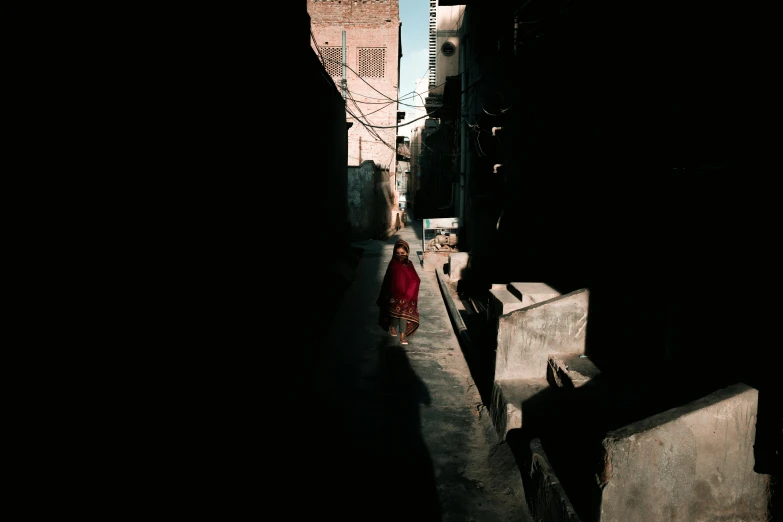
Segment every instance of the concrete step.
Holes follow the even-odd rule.
[[[521,300],[508,289],[508,285],[504,284],[493,284],[489,291],[489,299],[488,320],[521,308],[525,306]]]
[[[562,295],[554,289],[544,283],[536,282],[512,282],[507,285],[508,290],[521,302],[523,307],[529,306],[533,304],[539,303],[558,296]]]

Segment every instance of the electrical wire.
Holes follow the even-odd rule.
[[[479,155],[481,156],[485,156],[487,155],[483,150],[480,143],[480,131],[477,131],[475,137],[476,144],[480,153]]]
[[[373,98],[367,95],[360,95],[372,99],[382,99],[402,105],[414,108],[425,108],[427,104],[421,106],[417,105],[412,105],[401,101],[409,95],[418,95],[421,99],[421,94],[417,91],[412,91],[396,99],[390,97],[377,89],[369,83],[356,71],[349,65],[339,60],[324,58],[318,48],[319,56],[320,54],[324,63],[329,62],[344,66],[352,72],[357,77],[383,97],[381,98]],[[452,31],[461,35],[461,31],[458,29],[465,14],[464,8]],[[428,94],[439,87],[444,86],[446,82],[429,86],[426,92]],[[430,65],[422,77],[423,78],[431,71]],[[313,34],[311,25],[311,35],[315,43],[315,38]],[[443,50],[439,49],[436,53],[441,54]],[[464,74],[459,72],[456,76]]]
[[[385,109],[394,102],[387,102],[381,107],[376,109],[371,112],[367,113],[362,112],[362,115],[366,117],[377,112],[381,111]],[[359,103],[366,104],[367,104],[367,102],[359,101],[358,103],[355,99],[351,98],[354,103],[355,104]],[[358,109],[358,104],[357,107]]]
[[[373,129],[378,127],[367,124],[349,110],[346,105],[346,112],[355,118],[357,122],[358,122],[364,126],[372,136],[376,138],[377,140],[396,152],[396,148],[388,143]],[[366,120],[366,116],[353,98],[351,97],[351,101],[354,105],[358,111]]]
[[[337,60],[326,58],[325,61],[342,65],[343,65],[352,72],[353,72],[356,77],[361,80],[374,90],[380,94],[383,98],[375,98],[362,94],[360,95],[372,99],[380,99],[406,106],[417,108],[422,108],[422,106],[413,105],[405,103],[398,99],[392,98],[377,89],[369,83],[357,72],[353,68],[339,60]],[[446,82],[444,82],[428,89],[427,92],[428,93],[437,88],[446,84]],[[413,90],[412,92],[407,94],[414,94]],[[459,76],[461,73],[453,76]]]
[[[365,127],[376,139],[396,152],[395,148],[380,137],[374,129],[398,129],[409,125],[417,121],[433,116],[437,111],[429,112],[422,116],[401,124],[390,126],[373,125],[366,121],[368,116],[382,110],[392,103],[396,103],[403,106],[419,109],[428,107],[419,91],[412,91],[399,98],[395,99],[380,91],[368,82],[350,66],[342,61],[325,58],[321,52],[311,26],[310,31],[311,38],[324,67],[327,62],[335,63],[345,67],[383,98],[375,98],[365,94],[353,92],[345,87],[344,91],[346,96],[346,112],[359,123]],[[359,103],[385,105],[380,108],[366,114],[359,108]],[[462,37],[461,24],[465,14],[465,9],[463,9],[452,31]],[[414,94],[423,100],[424,105],[416,105],[403,102],[409,95],[413,98]],[[437,85],[429,85],[426,91],[426,95],[444,85],[446,81]],[[484,74],[464,90],[461,94],[469,91],[478,84]],[[380,102],[356,101],[356,96],[372,99],[386,101]],[[361,116],[361,118],[348,108],[347,103],[348,98]],[[477,61],[466,70],[454,76],[461,76],[476,66]],[[427,77],[433,67],[429,66],[422,79]],[[438,49],[437,53],[441,54],[443,49]]]

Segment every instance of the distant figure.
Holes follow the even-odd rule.
[[[407,345],[409,339],[419,327],[418,298],[420,279],[413,264],[408,257],[410,249],[408,243],[403,240],[398,240],[394,246],[394,254],[387,267],[377,302],[380,309],[379,314],[379,323],[381,327],[395,337],[400,333],[400,345]]]

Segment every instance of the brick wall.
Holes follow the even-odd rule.
[[[399,0],[307,0],[308,11],[314,24],[377,24],[386,20],[396,24],[399,20]]]
[[[326,59],[340,60],[342,44],[342,31],[346,31],[346,78],[348,91],[346,95],[347,120],[355,123],[349,130],[348,143],[348,164],[358,166],[362,161],[371,160],[395,174],[395,162],[396,131],[398,105],[395,100],[398,96],[400,35],[399,0],[308,0],[308,10],[315,39]],[[338,87],[342,90],[342,67],[337,63],[327,61],[327,68]],[[390,128],[367,128],[362,122],[374,126]]]

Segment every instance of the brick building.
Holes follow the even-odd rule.
[[[388,170],[391,180],[395,179],[397,126],[399,122],[398,107],[399,64],[402,53],[400,35],[399,0],[308,0],[307,7],[310,16],[314,43],[324,63],[325,68],[340,88],[346,102],[347,121],[353,123],[348,130],[348,166],[359,166],[363,161],[372,160],[383,170]]]

